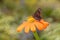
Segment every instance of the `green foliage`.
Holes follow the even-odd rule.
[[[60,8],[56,8],[52,13],[51,15],[54,20],[56,21],[60,21]]]
[[[53,8],[49,7],[46,7],[42,8],[43,17],[46,18],[50,17],[53,10]]]

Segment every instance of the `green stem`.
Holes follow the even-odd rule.
[[[37,33],[38,32],[33,32],[33,34],[36,40],[40,40],[40,38]]]

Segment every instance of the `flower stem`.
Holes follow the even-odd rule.
[[[37,33],[38,32],[33,32],[33,34],[36,40],[40,40],[40,38]]]

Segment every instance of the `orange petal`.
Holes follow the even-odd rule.
[[[32,23],[30,26],[31,31],[34,32],[36,31],[35,25]]]
[[[40,21],[41,23],[45,22],[42,18]]]
[[[47,22],[46,22],[42,19],[41,18],[40,23],[42,23],[44,25],[44,29],[48,27],[47,26],[50,24]]]
[[[44,28],[48,28],[46,27],[50,24],[48,22],[44,22],[43,26],[44,24]]]
[[[35,22],[35,24],[38,30],[43,30],[44,28],[43,29],[43,24],[39,23],[40,22]]]
[[[29,24],[27,22],[23,22],[23,24],[22,24],[17,28],[17,32],[21,32],[23,28],[24,28],[26,24]]]
[[[24,31],[26,32],[24,33],[29,33],[30,26],[30,22],[29,24],[27,24]]]

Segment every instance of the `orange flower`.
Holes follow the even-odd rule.
[[[41,31],[42,29],[43,31],[46,27],[47,29],[48,23],[46,22],[42,19],[39,21],[35,19],[31,16],[32,17],[28,17],[27,21],[23,22],[17,29],[17,32],[21,32],[24,28],[25,33],[29,33],[29,31],[35,32],[36,30],[36,28]]]

